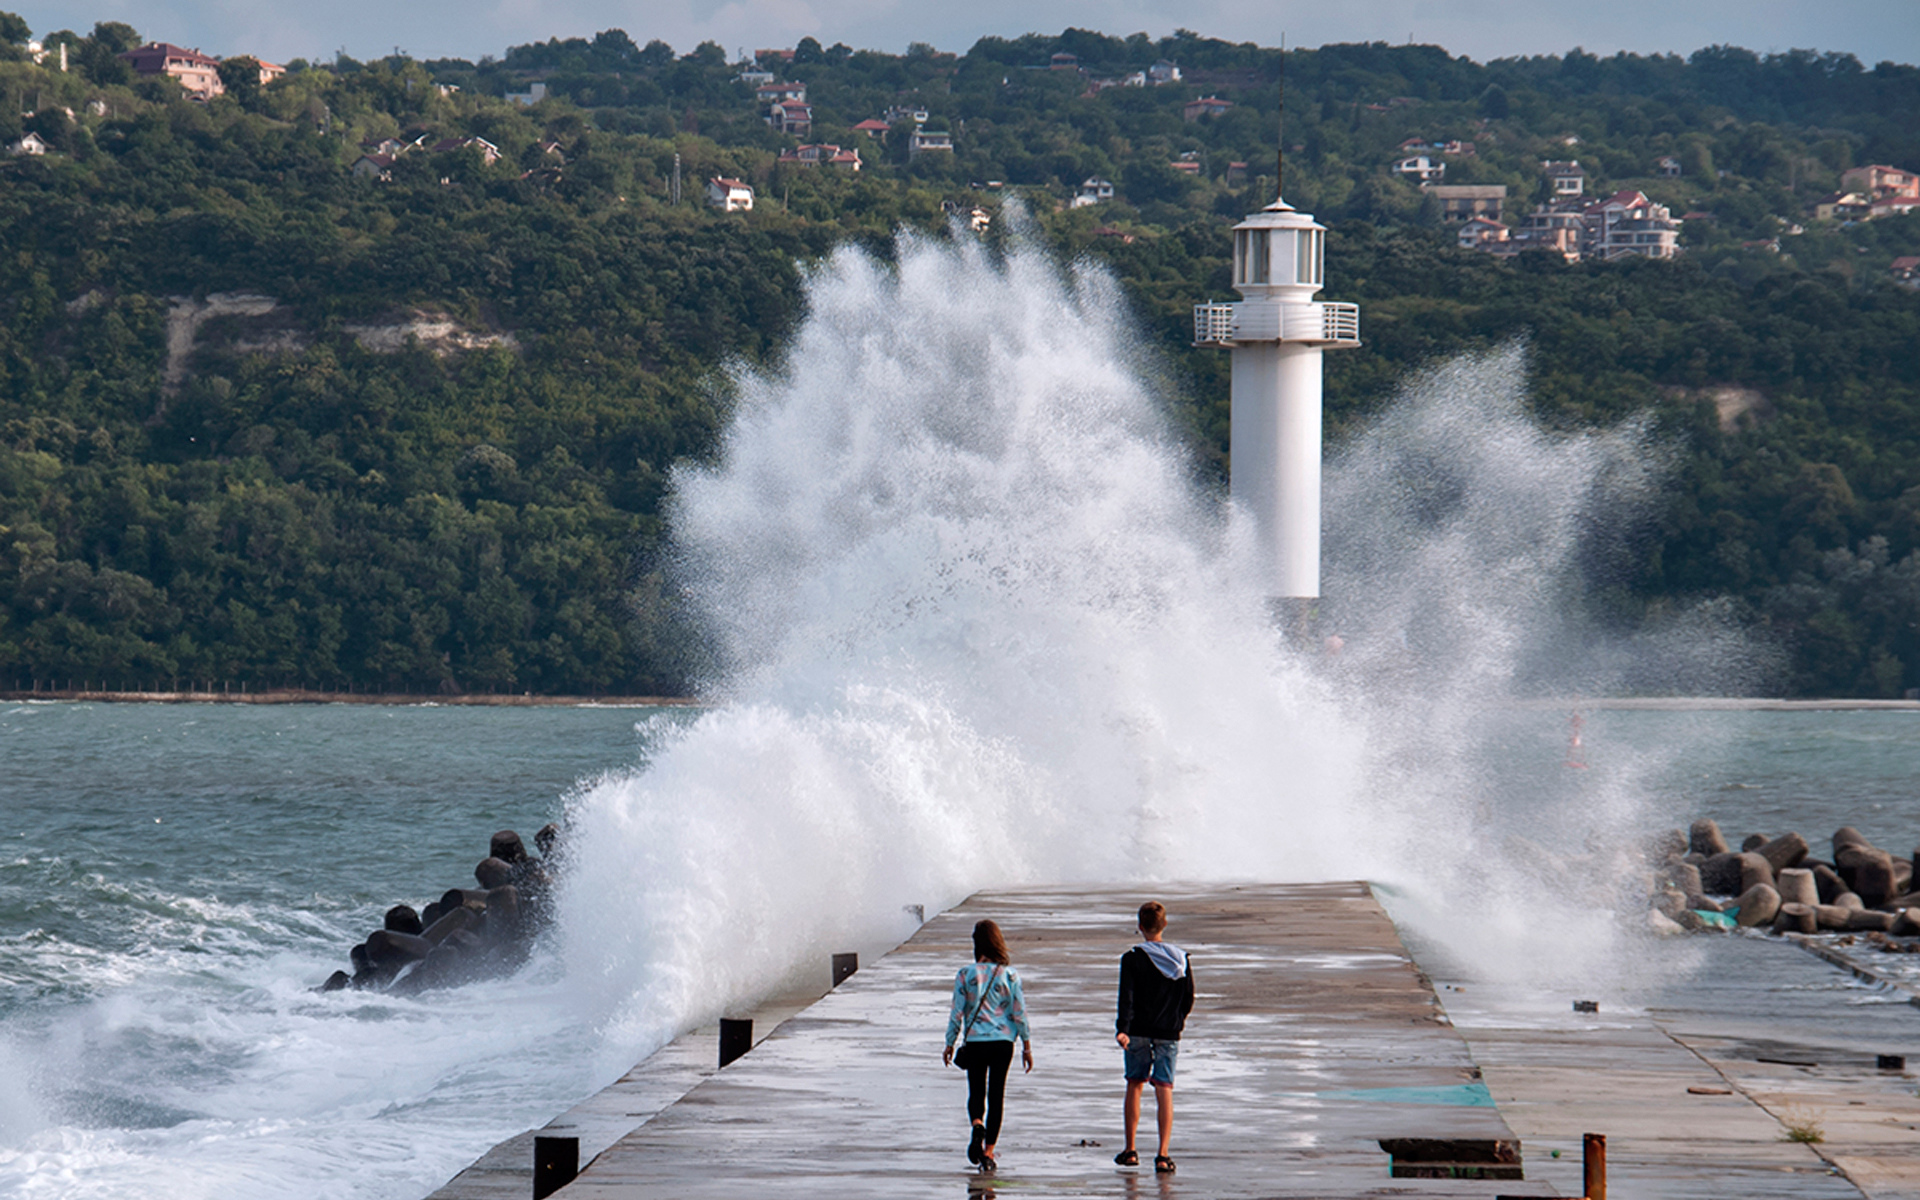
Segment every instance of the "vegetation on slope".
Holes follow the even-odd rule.
[[[727,412],[723,363],[774,361],[798,313],[798,265],[851,238],[884,252],[898,227],[951,237],[947,212],[1020,194],[1058,251],[1107,263],[1169,366],[1169,405],[1203,463],[1225,472],[1226,356],[1187,347],[1193,301],[1226,296],[1230,224],[1269,199],[1279,52],[1181,34],[1158,42],[1073,31],[895,56],[803,42],[780,74],[807,82],[819,140],[861,148],[861,173],[798,169],[719,47],[639,46],[620,31],[512,49],[498,62],[293,63],[286,77],[199,105],[168,81],[135,79],[113,55],[139,36],[107,23],[69,43],[67,74],[0,47],[0,140],[36,131],[54,150],[0,166],[0,678],[132,686],[183,679],[399,690],[674,691],[697,659],[658,567],[665,481],[674,463],[709,453]],[[1582,55],[1476,64],[1433,47],[1368,45],[1287,52],[1287,197],[1330,223],[1330,296],[1366,304],[1366,347],[1329,358],[1329,426],[1336,436],[1384,401],[1396,379],[1434,357],[1528,336],[1541,418],[1568,429],[1648,410],[1683,452],[1670,502],[1632,564],[1591,581],[1609,620],[1630,626],[1652,610],[1724,593],[1793,649],[1792,692],[1891,695],[1920,684],[1920,295],[1884,280],[1894,256],[1920,253],[1920,216],[1836,227],[1809,222],[1806,206],[1861,162],[1920,166],[1920,71],[1837,56],[1711,48],[1686,58]],[[1531,254],[1509,264],[1454,248],[1420,192],[1386,170],[1407,136],[1475,141],[1447,181],[1506,183],[1515,209],[1537,197],[1541,159],[1579,157],[1601,190],[1637,187],[1691,220],[1681,261],[1570,265]],[[925,107],[957,151],[908,159],[902,126],[882,146],[851,127],[895,104]],[[353,175],[364,141],[425,136],[382,183]],[[717,214],[698,200],[711,175],[739,176],[760,191],[752,214]],[[182,354],[181,327],[209,295],[270,297],[270,313],[207,314]],[[1087,89],[1163,58],[1187,75],[1168,87]],[[1116,200],[1076,210],[1065,203],[1087,176],[1113,179]],[[1223,117],[1185,122],[1180,108],[1201,93],[1235,102]],[[484,137],[501,155],[429,150],[442,138]],[[528,108],[501,99],[537,77],[551,97]],[[1043,70],[1054,52],[1077,54],[1081,71]],[[1678,180],[1653,174],[1660,155],[1682,159]],[[677,161],[686,201],[669,203]]]

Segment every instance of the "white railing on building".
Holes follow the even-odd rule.
[[[1233,342],[1235,333],[1235,306],[1231,304],[1206,303],[1194,305],[1194,345],[1199,346],[1212,346],[1229,345]]]
[[[1240,305],[1211,303],[1194,306],[1194,344],[1198,346],[1230,346],[1245,342],[1290,342],[1355,346],[1359,344],[1359,306],[1350,303],[1320,302],[1305,304],[1258,304]]]
[[[1321,305],[1323,313],[1323,341],[1339,345],[1358,345],[1360,341],[1359,334],[1359,309],[1357,304],[1333,302],[1328,302]]]

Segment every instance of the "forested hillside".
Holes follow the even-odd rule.
[[[1108,263],[1170,366],[1169,405],[1202,461],[1223,476],[1227,434],[1226,356],[1188,347],[1193,301],[1227,297],[1230,225],[1271,198],[1281,52],[1192,36],[1117,39],[1077,30],[897,56],[801,42],[789,60],[743,65],[709,43],[684,53],[618,32],[509,49],[499,61],[297,63],[262,87],[250,67],[228,71],[230,94],[196,103],[168,78],[135,78],[116,53],[165,32],[108,24],[40,39],[69,49],[67,73],[28,60],[24,29],[1,13],[0,142],[33,134],[50,150],[0,164],[0,679],[133,687],[174,679],[424,691],[675,692],[695,661],[658,564],[663,488],[674,463],[710,452],[726,415],[723,363],[775,361],[799,311],[799,265],[851,237],[884,253],[896,228],[960,237],[949,215],[1020,199],[1058,252]],[[1791,648],[1793,693],[1895,695],[1920,684],[1920,293],[1890,281],[1889,263],[1920,252],[1920,215],[1843,225],[1809,215],[1850,166],[1920,167],[1920,70],[1840,56],[1708,48],[1685,58],[1569,55],[1478,64],[1433,47],[1374,44],[1286,52],[1287,199],[1329,223],[1329,297],[1365,304],[1365,348],[1329,358],[1329,428],[1334,436],[1386,400],[1396,379],[1433,357],[1529,337],[1541,419],[1568,429],[1648,410],[1681,453],[1673,490],[1630,573],[1591,580],[1615,623],[1722,593]],[[1535,251],[1508,262],[1456,248],[1425,194],[1389,170],[1410,138],[1473,141],[1445,182],[1507,184],[1510,219],[1541,197],[1543,160],[1579,158],[1596,193],[1635,187],[1688,219],[1679,260],[1571,264]],[[745,71],[806,82],[815,141],[859,149],[862,171],[778,162],[801,139],[773,131]],[[877,138],[852,127],[894,108],[921,109],[954,150],[909,156],[910,117]],[[759,192],[751,213],[719,213],[703,201],[711,176],[739,177]],[[1161,60],[1183,73],[1165,86],[1096,88]],[[383,138],[409,148],[379,172],[355,161]],[[1114,199],[1068,207],[1087,177],[1111,179]],[[1232,102],[1222,116],[1183,119],[1198,95]]]

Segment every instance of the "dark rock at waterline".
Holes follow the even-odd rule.
[[[1869,910],[1850,910],[1845,927],[1848,931],[1861,932],[1886,932],[1891,930],[1896,919],[1894,914]]]
[[[316,990],[323,993],[344,990],[350,987],[352,983],[352,977],[342,970],[336,970]]]
[[[490,857],[481,861],[475,868],[475,877],[483,889],[489,890],[513,883],[514,873],[512,865],[498,857]]]
[[[1741,844],[1741,852],[1744,853],[1756,851],[1767,844],[1769,840],[1765,835],[1756,833],[1748,836]]]
[[[1728,853],[1731,849],[1716,822],[1711,819],[1703,818],[1693,822],[1689,830],[1689,850],[1706,857]]]
[[[445,941],[455,932],[471,929],[480,923],[481,917],[476,911],[461,904],[446,912],[431,926],[426,929],[422,936],[429,942],[437,945]]]
[[[1898,936],[1911,936],[1920,935],[1920,909],[1902,908],[1894,914],[1895,920],[1889,931]]]
[[[1704,895],[1706,890],[1699,868],[1693,864],[1677,859],[1670,859],[1666,865],[1663,874],[1665,881],[1688,897]]]
[[[1845,883],[1832,867],[1826,864],[1820,864],[1811,868],[1821,904],[1833,904],[1837,896],[1849,890]]]
[[[1805,903],[1792,902],[1781,904],[1773,920],[1772,926],[1774,933],[1798,933],[1811,934],[1817,932],[1818,924],[1814,907]]]
[[[1857,911],[1864,910],[1866,906],[1858,894],[1849,890],[1838,893],[1833,902],[1835,906]]]
[[[426,958],[435,944],[421,936],[385,930],[379,930],[370,935],[366,941],[367,956],[376,968],[396,967]]]
[[[1780,909],[1780,896],[1769,883],[1756,883],[1742,892],[1736,903],[1737,911],[1735,922],[1742,927],[1757,927],[1771,922]]]
[[[384,928],[390,931],[415,935],[420,934],[424,927],[421,915],[408,905],[397,905],[387,911],[384,918]]]
[[[561,831],[557,823],[549,822],[534,834],[535,844],[543,858],[551,858],[556,844],[559,840]]]
[[[1734,895],[1743,890],[1740,885],[1741,871],[1740,855],[1728,851],[1711,856],[1698,866],[1703,888],[1710,895]]]
[[[1785,834],[1767,842],[1756,850],[1767,860],[1776,875],[1783,870],[1799,866],[1808,856],[1810,848],[1805,838],[1796,832]]]
[[[1894,893],[1899,894],[1912,890],[1913,884],[1912,864],[1908,860],[1890,856],[1893,874]]]
[[[1738,857],[1740,875],[1739,886],[1742,894],[1759,885],[1772,886],[1774,879],[1772,867],[1762,855],[1752,852],[1743,852]]]
[[[1859,854],[1853,863],[1852,890],[1858,894],[1865,905],[1870,908],[1880,906],[1896,894],[1897,885],[1892,860],[1885,852],[1876,850]]]
[[[489,857],[501,860],[509,865],[529,861],[529,856],[519,835],[514,830],[502,830],[493,834],[490,840]]]
[[[440,903],[444,912],[459,907],[468,907],[483,913],[486,905],[486,891],[481,889],[457,889],[449,889],[441,898]]]
[[[1832,835],[1831,842],[1834,862],[1839,862],[1843,848],[1848,845],[1856,845],[1871,848],[1871,842],[1855,828],[1850,826],[1843,826]]]
[[[1845,930],[1848,926],[1848,919],[1854,910],[1835,905],[1822,904],[1815,906],[1816,921],[1821,930]]]
[[[354,946],[349,953],[350,960],[355,969],[356,978],[359,974],[372,970],[372,964],[367,955],[366,947],[362,944]]]

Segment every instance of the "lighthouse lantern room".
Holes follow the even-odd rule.
[[[1243,300],[1233,304],[1202,304],[1195,307],[1195,345],[1226,347],[1231,351],[1231,496],[1255,521],[1268,594],[1278,598],[1311,598],[1320,595],[1320,505],[1322,438],[1323,350],[1358,345],[1358,305],[1314,300],[1324,283],[1325,227],[1279,200],[1234,227],[1233,283]]]

